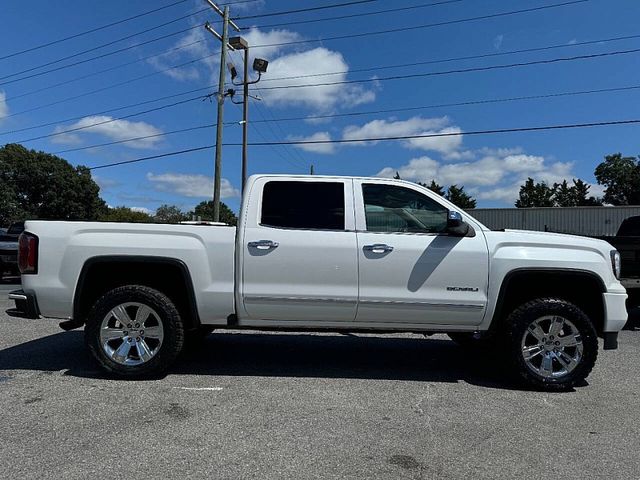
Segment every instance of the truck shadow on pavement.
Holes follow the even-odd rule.
[[[449,340],[424,338],[420,336],[398,338],[378,336],[289,334],[280,334],[249,332],[216,332],[185,353],[167,374],[172,375],[208,375],[212,376],[330,378],[412,381],[456,383],[461,382],[492,388],[518,390],[524,389],[510,374],[504,359],[497,355],[467,351]],[[63,371],[65,375],[87,378],[102,379],[108,378],[96,365],[85,350],[82,331],[56,334],[0,350],[0,369],[9,374],[11,370],[33,370],[45,372]]]

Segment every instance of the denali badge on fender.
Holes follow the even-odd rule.
[[[451,291],[470,292],[477,292],[479,289],[476,287],[464,287],[452,286],[448,286],[446,291]]]

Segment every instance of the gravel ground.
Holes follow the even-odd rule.
[[[392,478],[500,478],[556,476],[560,478],[639,478],[640,379],[637,373],[640,356],[640,331],[623,331],[618,351],[602,351],[588,384],[568,393],[554,394],[526,391],[507,379],[499,358],[484,358],[468,354],[441,335],[428,339],[415,335],[375,336],[222,332],[211,335],[199,349],[188,353],[164,379],[149,381],[118,381],[105,378],[85,352],[82,331],[62,332],[54,320],[25,320],[6,316],[8,285],[0,285],[0,301],[0,461],[2,478],[121,478],[180,477],[240,479],[249,478]]]

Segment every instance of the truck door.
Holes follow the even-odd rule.
[[[291,321],[292,326],[308,322],[328,324],[353,321],[356,313],[358,291],[357,252],[352,187],[352,180],[321,178],[262,177],[256,180],[251,189],[244,229],[238,267],[241,271],[239,286],[239,310],[250,323],[279,323],[283,320]]]
[[[480,230],[472,237],[453,237],[446,233],[448,207],[420,189],[396,183],[372,182],[354,180],[359,260],[359,303],[356,321],[367,323],[388,323],[446,325],[478,325],[482,321],[487,302],[488,274],[488,251],[484,236]]]

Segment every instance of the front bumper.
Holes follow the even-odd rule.
[[[36,298],[35,293],[22,290],[16,290],[9,293],[8,297],[15,302],[15,308],[6,311],[10,316],[26,318],[32,319],[36,319],[40,317],[40,314]]]
[[[604,349],[607,350],[617,349],[618,343],[617,344],[618,332],[623,328],[627,321],[628,317],[626,306],[627,293],[603,293],[603,298],[605,309],[605,319],[603,327]]]

